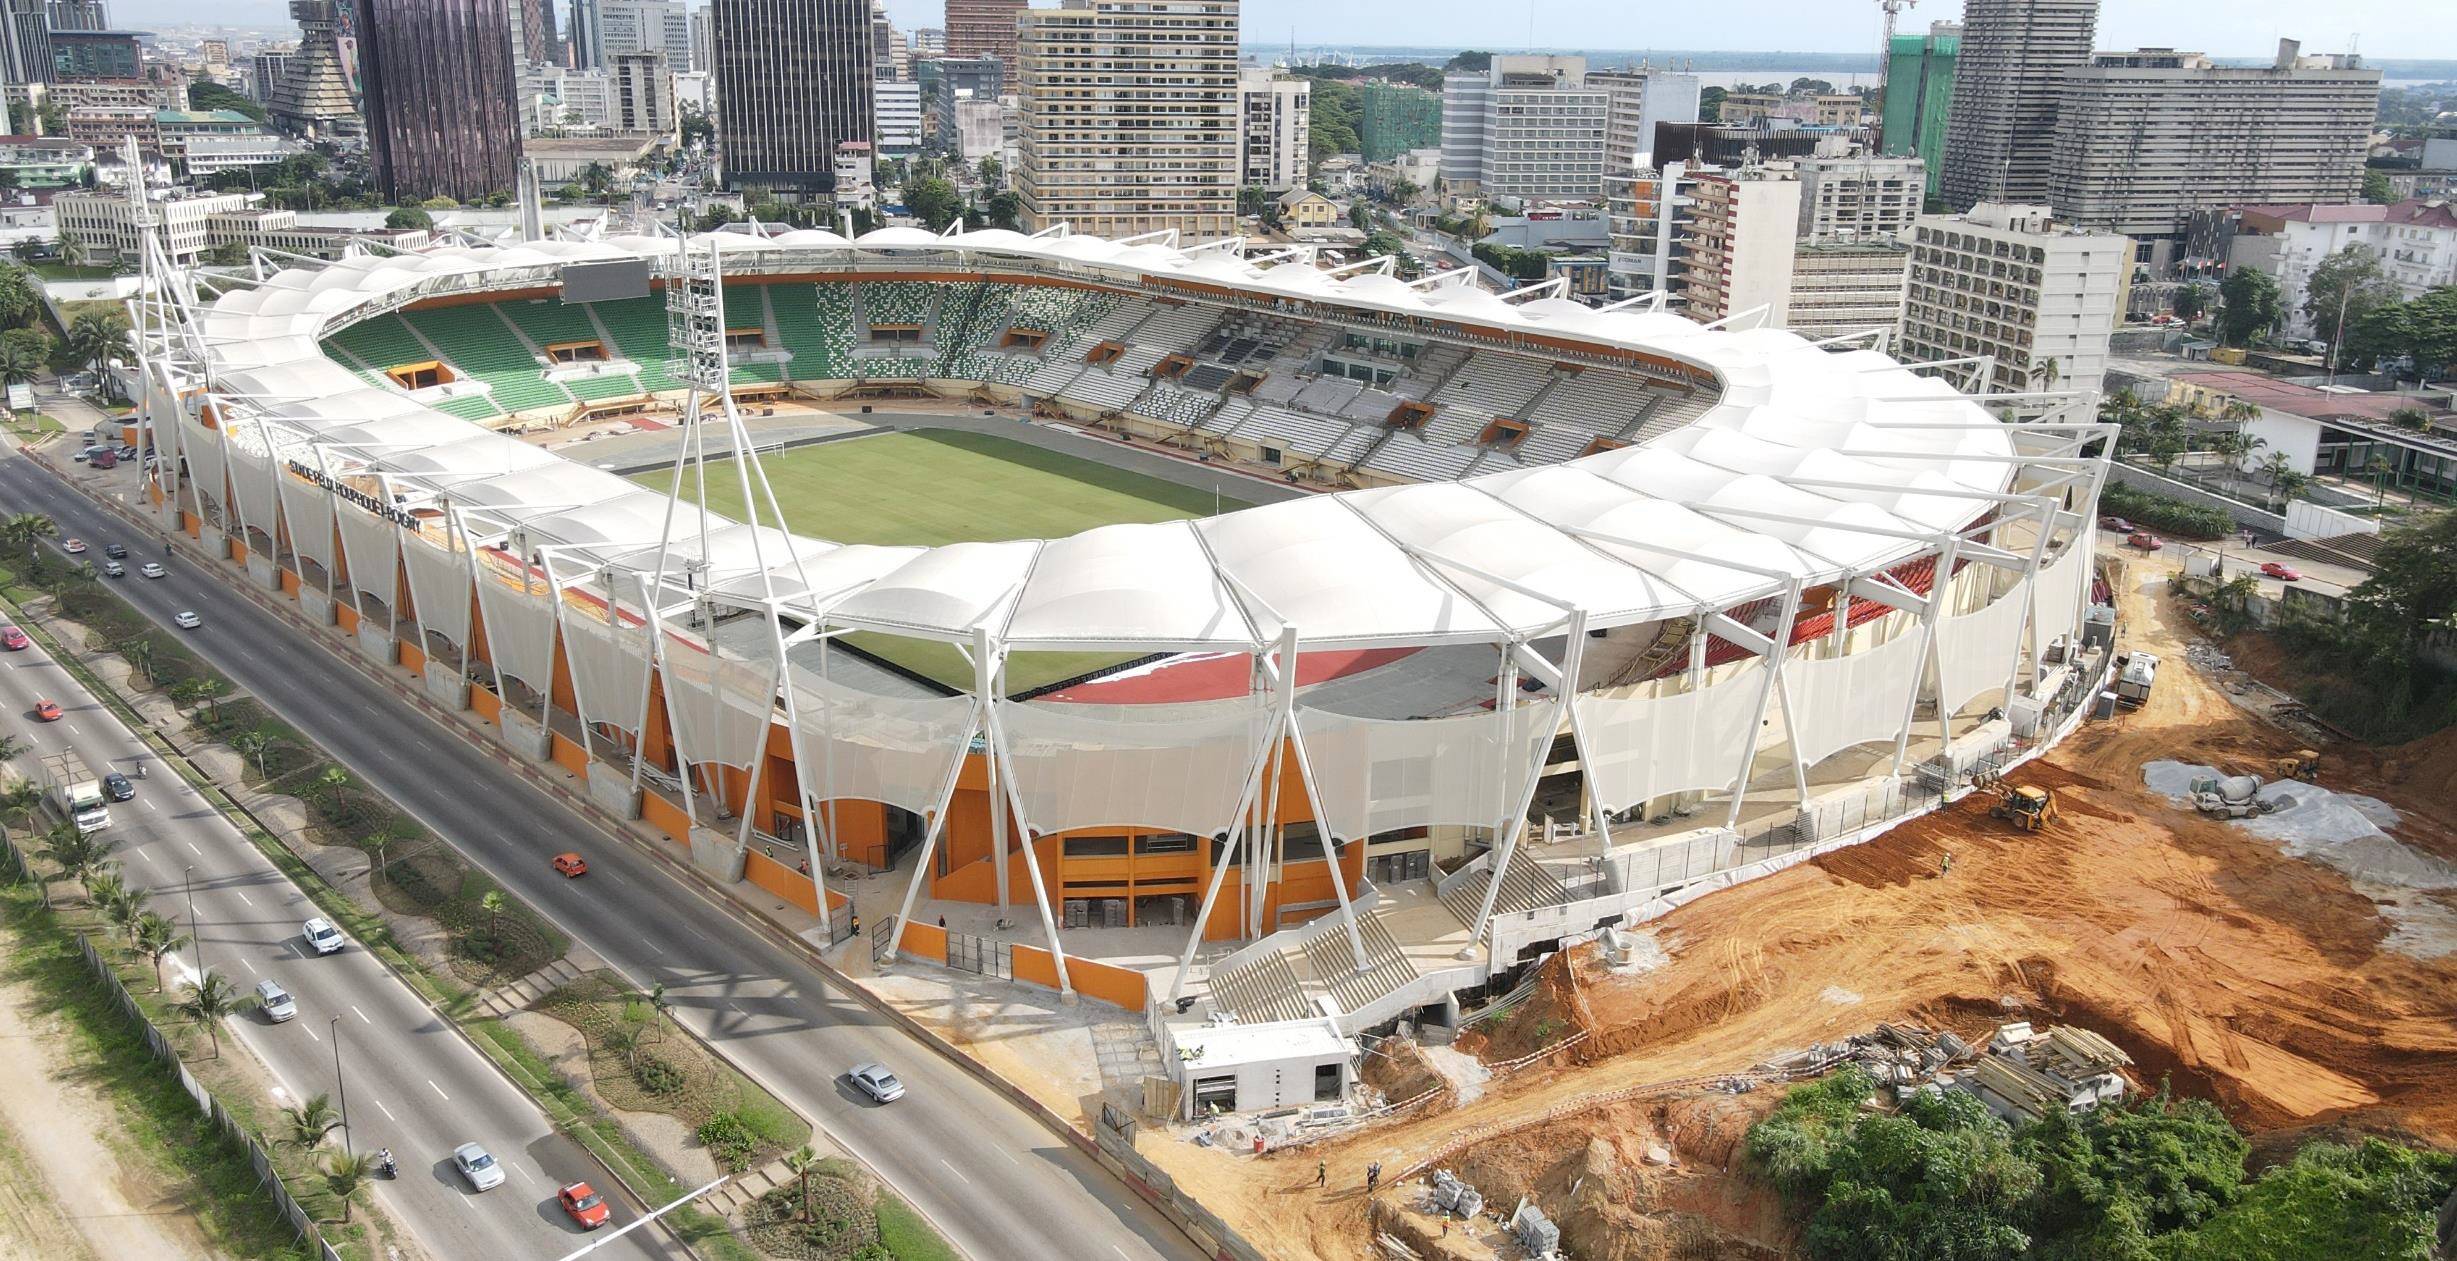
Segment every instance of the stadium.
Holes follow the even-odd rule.
[[[675,237],[564,239],[351,257],[195,291],[140,332],[160,510],[379,660],[421,673],[431,699],[479,711],[517,752],[580,773],[598,803],[655,827],[715,878],[747,881],[845,931],[830,873],[891,873],[904,952],[949,960],[948,912],[1010,942],[1012,977],[1140,1008],[1186,993],[1249,1022],[1334,1013],[1353,1031],[1477,982],[1529,944],[1856,838],[2054,737],[2095,688],[2078,666],[2089,601],[2088,533],[2103,464],[2090,423],[2003,423],[1938,365],[1903,366],[1862,338],[1817,345],[1777,328],[1703,327],[1646,303],[1598,311],[1546,287],[1496,296],[1451,273],[1403,282],[1383,259],[1335,267],[1279,246],[890,228],[867,233],[727,231],[714,236],[728,390],[742,412],[895,413],[746,458],[605,469],[544,438],[620,418],[686,452],[728,438],[690,420],[667,311],[689,268]],[[579,302],[579,277],[645,262],[655,292]]]

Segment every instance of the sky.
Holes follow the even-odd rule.
[[[1875,51],[1881,19],[1875,0],[1725,0],[1711,5],[1665,0],[1338,0],[1244,0],[1244,38],[1254,44],[1297,42],[1472,46],[1504,50],[1529,46],[1532,18],[1534,44],[1600,48],[1841,52]],[[2345,51],[2350,43],[2377,56],[2457,59],[2457,5],[2443,0],[2254,0],[2103,0],[2099,28],[2099,47],[2174,46],[2226,56],[2267,56],[2279,37],[2302,38],[2308,51]],[[112,17],[122,26],[196,21],[204,11],[233,24],[288,25],[285,0],[219,0],[200,11],[191,0],[113,0]],[[944,0],[887,0],[890,13],[902,29],[941,24]],[[1961,0],[1928,0],[1902,15],[1903,30],[1959,16]]]

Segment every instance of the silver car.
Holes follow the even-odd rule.
[[[268,978],[258,982],[254,991],[261,1009],[269,1020],[276,1023],[291,1020],[298,1014],[294,998],[273,979]]]
[[[452,1152],[453,1165],[475,1191],[482,1192],[501,1185],[506,1179],[503,1169],[493,1156],[477,1143],[463,1143]]]
[[[882,1064],[873,1062],[856,1066],[847,1074],[853,1085],[879,1103],[886,1104],[904,1096],[905,1088],[899,1079]]]

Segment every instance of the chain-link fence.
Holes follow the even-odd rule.
[[[244,1149],[259,1184],[302,1240],[308,1242],[323,1261],[341,1261],[338,1253],[324,1238],[316,1222],[290,1192],[263,1144],[184,1066],[168,1037],[154,1024],[86,934],[77,935],[77,946],[90,971],[121,1012],[138,1028],[148,1049],[175,1072],[183,1089],[197,1106],[224,1134]],[[11,846],[7,860],[23,864]]]

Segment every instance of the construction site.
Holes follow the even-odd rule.
[[[1555,952],[1459,1029],[1367,1041],[1358,1075],[1380,1111],[1305,1133],[1307,1117],[1291,1114],[1267,1143],[1239,1124],[1144,1129],[1135,1150],[1268,1256],[1493,1258],[1541,1255],[1547,1242],[1579,1258],[1789,1256],[1800,1225],[1741,1154],[1745,1132],[1781,1099],[1778,1086],[1851,1058],[1908,1082],[1954,1060],[1965,1083],[2049,1098],[2069,1084],[2024,1063],[1986,1064],[1986,1046],[2012,1030],[2082,1051],[2072,1081],[2114,1072],[2127,1087],[2209,1099],[2258,1143],[2374,1133],[2445,1147],[2457,1136],[2457,817],[2457,733],[2389,750],[2346,745],[2272,718],[2276,697],[2199,639],[2155,560],[2101,557],[2123,628],[2116,649],[2165,662],[2139,704],[2094,722],[2011,777],[2052,802],[2037,829],[2007,791],[1978,791],[1885,834]]]

